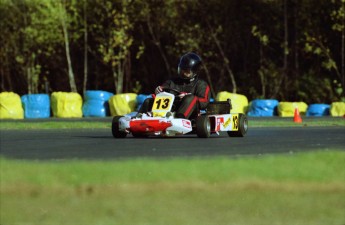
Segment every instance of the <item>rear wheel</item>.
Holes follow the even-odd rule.
[[[208,138],[210,136],[211,130],[210,120],[208,116],[203,116],[205,115],[197,117],[196,122],[196,132],[198,137],[203,138]]]
[[[248,122],[247,118],[245,114],[239,114],[239,117],[237,122],[238,126],[238,130],[236,131],[227,131],[228,135],[231,137],[244,137],[248,130]]]
[[[114,138],[125,138],[127,135],[127,133],[123,131],[120,131],[119,128],[119,119],[123,116],[115,116],[114,118],[113,116],[112,125],[112,134]]]

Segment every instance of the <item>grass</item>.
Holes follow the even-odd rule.
[[[103,122],[95,121],[97,122],[87,121],[77,121],[73,120],[67,121],[51,121],[47,122],[43,121],[34,122],[34,121],[17,120],[15,121],[1,121],[0,124],[0,130],[18,129],[22,130],[39,129],[82,129],[103,128],[108,128],[108,130],[111,126],[111,120],[107,122]]]
[[[111,126],[111,117],[107,118],[97,118],[93,120],[92,118],[74,119],[63,119],[57,118],[46,120],[45,119],[41,120],[34,119],[24,120],[0,120],[0,130],[17,129],[80,129],[105,128],[109,129]],[[345,119],[342,117],[304,117],[302,123],[294,123],[292,118],[288,117],[283,118],[279,117],[257,118],[249,118],[249,127],[280,127],[303,126],[345,126]]]
[[[61,224],[153,224],[188,224],[209,225],[236,224],[240,225],[283,224],[319,224],[340,225],[345,224],[345,155],[344,151],[326,151],[281,155],[270,155],[254,157],[227,158],[223,157],[182,159],[176,158],[168,160],[136,159],[120,161],[25,161],[0,159],[1,174],[0,197],[0,224],[42,224],[46,225]]]
[[[286,117],[288,118],[277,118],[273,119],[261,118],[250,118],[253,120],[249,120],[249,125],[253,127],[284,127],[303,126],[345,126],[345,118],[341,117],[304,117],[302,123],[294,123],[292,118]]]

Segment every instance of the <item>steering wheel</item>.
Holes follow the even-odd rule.
[[[170,92],[168,93],[173,92],[175,92],[170,94],[174,94],[176,96],[180,95],[182,92],[178,90],[173,88],[165,87],[162,86],[162,90],[165,91]]]

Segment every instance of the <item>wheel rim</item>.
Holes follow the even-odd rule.
[[[243,127],[245,132],[247,132],[248,128],[248,121],[245,117]]]
[[[207,119],[206,122],[206,129],[207,133],[210,133],[211,129],[211,127],[209,119]]]

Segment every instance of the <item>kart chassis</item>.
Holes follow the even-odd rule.
[[[166,92],[160,92],[155,98],[151,114],[139,114],[134,117],[126,116],[117,116],[113,117],[112,126],[112,133],[115,138],[124,138],[130,133],[135,137],[164,136],[173,136],[191,133],[196,133],[198,137],[207,138],[212,134],[219,134],[219,132],[227,132],[228,136],[233,137],[243,137],[247,133],[248,127],[248,121],[246,115],[241,113],[230,113],[232,107],[231,100],[210,102],[205,110],[199,112],[196,118],[187,119],[181,118],[175,118],[175,113],[171,111],[176,95]]]

